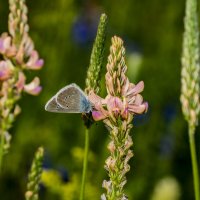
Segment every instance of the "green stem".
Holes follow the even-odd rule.
[[[87,127],[85,130],[85,146],[84,159],[83,164],[82,179],[81,187],[80,196],[80,200],[83,200],[84,199],[84,195],[85,187],[86,176],[88,161],[89,144],[89,130]]]
[[[200,192],[199,183],[199,179],[198,166],[196,154],[195,139],[195,133],[194,135],[195,131],[195,128],[193,126],[189,126],[189,136],[190,148],[191,158],[193,174],[194,189],[195,193],[195,200],[200,200],[200,195],[199,190]]]
[[[0,141],[1,139],[0,148],[0,173],[2,171],[2,167],[3,163],[2,165],[3,161],[4,147],[4,133],[3,130],[0,134]]]

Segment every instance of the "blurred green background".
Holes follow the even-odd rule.
[[[29,11],[30,34],[40,55],[45,61],[45,66],[41,71],[36,73],[41,79],[43,91],[37,98],[25,94],[20,101],[22,112],[15,123],[11,131],[12,135],[12,142],[10,152],[5,158],[3,173],[0,182],[0,199],[4,200],[23,199],[26,188],[27,175],[35,152],[38,146],[44,146],[45,150],[44,168],[47,173],[45,177],[46,184],[41,184],[40,200],[58,200],[77,199],[80,186],[84,140],[84,127],[79,114],[58,114],[45,112],[44,106],[48,99],[62,87],[73,82],[84,88],[86,74],[93,42],[95,37],[100,13],[105,12],[108,16],[108,30],[103,71],[104,76],[111,37],[115,35],[122,37],[126,50],[128,69],[128,75],[132,81],[136,83],[141,80],[145,81],[144,99],[149,102],[149,110],[146,115],[135,117],[132,133],[134,144],[134,156],[130,162],[131,170],[127,175],[128,182],[125,188],[130,200],[141,200],[152,199],[164,200],[167,195],[171,195],[170,200],[180,199],[185,200],[194,199],[192,173],[187,132],[187,125],[182,116],[179,100],[180,92],[180,75],[181,65],[180,61],[182,41],[184,8],[184,1],[136,0],[103,1],[75,0],[33,0],[27,0]],[[109,139],[108,132],[102,123],[96,123],[91,129],[91,152],[89,162],[88,182],[86,186],[86,199],[98,199],[104,191],[101,187],[103,180],[107,178],[103,165],[108,153],[106,147]],[[0,33],[7,31],[8,7],[8,2],[1,0],[0,9]],[[198,129],[196,134],[197,152],[200,156],[200,138]],[[104,77],[102,81],[102,96],[105,95]],[[159,196],[159,190],[163,196]]]

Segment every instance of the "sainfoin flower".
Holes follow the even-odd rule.
[[[128,78],[125,74],[127,70],[127,66],[126,66],[124,58],[125,50],[122,45],[123,45],[122,40],[117,37],[113,37],[111,41],[115,44],[111,46],[110,51],[111,53],[109,57],[108,56],[107,72],[105,76],[106,82],[107,95],[105,99],[102,98],[96,95],[94,91],[90,91],[88,96],[90,101],[93,105],[93,110],[92,114],[95,121],[103,120],[108,118],[114,121],[120,116],[122,120],[124,119],[128,119],[129,115],[140,114],[145,113],[148,108],[148,103],[143,101],[143,97],[139,94],[144,90],[144,82],[140,81],[137,85],[130,83]]]
[[[17,101],[22,97],[22,92],[28,93],[32,95],[38,95],[42,89],[40,85],[40,81],[38,77],[33,78],[31,82],[27,84],[26,75],[26,70],[38,70],[42,68],[44,61],[39,56],[38,52],[35,50],[33,41],[32,40],[28,33],[29,27],[27,21],[27,8],[24,0],[10,0],[9,5],[10,11],[8,19],[8,33],[2,33],[0,36],[0,152],[1,150],[0,159],[0,167],[1,169],[2,159],[3,155],[7,152],[10,145],[10,138],[8,141],[9,129],[11,128],[16,116],[20,113],[20,109],[17,105]]]
[[[90,90],[88,97],[93,106],[92,115],[95,121],[103,120],[110,133],[110,138],[111,140],[108,145],[108,149],[110,152],[110,156],[106,159],[104,167],[108,173],[109,180],[103,180],[103,186],[106,190],[106,194],[101,195],[101,200],[126,200],[127,198],[124,192],[123,188],[126,183],[126,174],[130,169],[128,162],[133,155],[132,150],[130,149],[133,144],[132,138],[129,133],[133,125],[132,124],[133,116],[137,114],[141,114],[146,112],[148,108],[148,103],[144,101],[140,93],[144,90],[144,82],[142,81],[135,85],[136,84],[131,83],[126,75],[127,67],[125,63],[125,49],[123,46],[123,41],[116,36],[112,38],[112,44],[110,48],[110,54],[108,58],[107,71],[105,78],[106,82],[107,96],[104,98],[102,98],[96,94],[94,90]]]
[[[127,80],[127,87],[123,87],[122,94],[123,94],[122,98],[116,97],[109,94],[108,94],[106,98],[104,99],[101,98],[92,91],[89,94],[89,99],[94,106],[94,109],[92,113],[94,120],[97,121],[105,119],[109,117],[109,115],[113,119],[120,116],[123,118],[121,119],[127,119],[129,113],[130,114],[141,114],[147,111],[148,107],[148,103],[147,102],[143,102],[143,98],[139,93],[143,91],[144,87],[144,85],[143,81],[140,82],[136,85],[135,85],[131,83]]]

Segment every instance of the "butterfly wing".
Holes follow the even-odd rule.
[[[66,109],[62,107],[57,103],[56,98],[54,95],[46,104],[45,106],[45,110],[50,112],[63,113],[68,113]]]
[[[91,105],[87,97],[81,89],[75,84],[71,84],[61,89],[56,95],[56,100],[59,105],[67,110],[68,113],[87,113],[91,111]]]

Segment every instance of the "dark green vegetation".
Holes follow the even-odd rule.
[[[104,72],[111,38],[114,34],[123,38],[126,49],[130,80],[134,82],[141,80],[145,81],[144,99],[149,102],[149,111],[144,117],[135,117],[132,133],[134,144],[134,156],[130,163],[131,169],[127,176],[128,182],[126,188],[130,199],[139,200],[150,199],[155,185],[162,178],[168,176],[175,176],[181,187],[181,199],[193,199],[192,172],[191,167],[186,123],[183,119],[179,102],[180,90],[180,73],[181,65],[180,61],[182,42],[184,7],[184,1],[133,0],[117,1],[87,1],[59,0],[55,1],[51,0],[35,1],[28,0],[30,33],[41,56],[45,61],[45,66],[38,74],[41,78],[43,89],[42,93],[37,97],[25,95],[20,102],[22,112],[15,123],[11,132],[13,137],[10,152],[5,158],[3,173],[0,182],[0,193],[3,200],[22,199],[26,188],[27,176],[34,153],[38,146],[43,145],[46,153],[44,167],[57,170],[66,169],[70,180],[76,174],[80,175],[82,166],[81,154],[74,153],[73,147],[83,147],[84,141],[84,130],[80,114],[57,114],[45,112],[44,107],[46,101],[62,87],[70,83],[74,82],[84,88],[86,74],[100,13],[105,12],[108,16],[108,32],[104,63]],[[89,165],[88,181],[92,183],[99,192],[99,196],[104,191],[101,187],[102,181],[106,175],[104,168],[103,170],[104,161],[107,156],[107,146],[108,133],[101,123],[93,124],[90,136],[92,156]],[[2,1],[0,8],[0,32],[7,31],[7,25],[8,5],[7,1]],[[42,187],[41,200],[59,199],[60,198]],[[141,66],[135,66],[136,58],[142,58]],[[200,142],[199,129],[197,129],[197,144]],[[102,80],[102,96],[104,93],[104,80]],[[199,145],[197,145],[197,155],[200,152]],[[133,73],[137,67],[137,76]],[[33,76],[28,71],[26,76]]]

